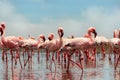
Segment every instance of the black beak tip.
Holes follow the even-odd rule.
[[[64,33],[61,33],[61,37],[63,37]]]
[[[3,33],[3,32],[2,28],[0,28],[1,36]]]
[[[97,34],[96,30],[95,32],[94,30],[95,37],[96,39]]]

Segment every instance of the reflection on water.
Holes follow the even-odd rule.
[[[1,63],[0,70],[0,80],[120,80],[120,67],[118,67],[117,70],[114,70],[114,61],[109,61],[106,56],[105,60],[100,60],[99,55],[97,55],[96,60],[96,62],[89,62],[89,61],[86,63],[82,62],[84,67],[84,71],[82,72],[76,65],[72,64],[70,64],[70,70],[67,74],[66,69],[66,65],[65,63],[61,61],[58,64],[58,61],[52,62],[50,61],[46,62],[45,54],[43,53],[42,53],[39,58],[38,60],[37,56],[38,57],[37,53],[36,55],[33,55],[32,59],[31,59],[27,62],[26,66],[22,65],[25,67],[22,69],[20,67],[19,61],[17,61],[17,65],[15,65],[15,62],[11,60],[10,55],[8,55],[8,59],[7,63],[6,61],[3,62],[1,58],[0,63]],[[23,64],[24,60],[21,59],[22,63]],[[118,65],[120,66],[120,64]],[[56,70],[55,68],[56,66]]]

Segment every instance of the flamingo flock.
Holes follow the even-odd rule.
[[[98,52],[102,53],[102,60],[104,60],[107,50],[109,54],[108,59],[111,60],[111,55],[113,52],[114,56],[114,64],[115,62],[114,68],[116,69],[119,63],[120,59],[120,29],[114,31],[113,34],[113,38],[111,39],[107,39],[106,37],[97,35],[97,32],[95,27],[89,27],[85,35],[82,36],[84,37],[77,37],[71,36],[67,38],[63,37],[65,33],[63,28],[61,27],[59,27],[57,31],[58,35],[58,38],[55,38],[54,33],[50,33],[47,38],[49,39],[46,39],[44,35],[44,34],[39,35],[38,40],[37,40],[29,35],[28,39],[25,38],[21,36],[7,36],[6,38],[5,33],[6,27],[5,23],[1,23],[0,26],[1,37],[0,42],[0,48],[2,51],[2,60],[4,61],[6,56],[6,62],[7,60],[7,56],[10,52],[12,62],[15,62],[16,65],[18,59],[21,67],[22,69],[23,67],[23,66],[21,62],[21,56],[23,56],[24,63],[24,67],[31,58],[32,60],[32,56],[36,53],[38,53],[38,62],[39,60],[39,56],[41,51],[43,50],[46,55],[46,61],[49,61],[51,58],[51,62],[56,60],[60,61],[62,58],[64,62],[65,63],[67,64],[66,71],[68,72],[70,68],[70,63],[72,63],[79,67],[83,72],[83,68],[82,62],[83,60],[87,62],[89,61],[94,62],[92,61],[96,61],[96,55]],[[76,61],[72,59],[72,56],[76,55],[79,61],[79,62]],[[28,56],[26,60],[26,55]],[[51,56],[52,54],[52,58]]]

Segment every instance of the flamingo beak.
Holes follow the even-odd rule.
[[[46,39],[45,38],[44,36],[43,39],[44,43]]]
[[[3,31],[1,27],[0,26],[1,37],[3,35]]]
[[[51,38],[51,37],[48,37],[49,41],[53,40]]]
[[[60,32],[60,37],[63,37],[64,33],[62,29]]]
[[[64,34],[64,33],[62,31],[61,36],[62,38]]]
[[[97,33],[94,29],[93,32],[95,36],[96,39]]]

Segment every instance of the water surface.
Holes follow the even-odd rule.
[[[113,57],[114,57],[112,54],[112,59],[110,62],[108,59],[107,54],[105,60],[100,60],[101,56],[99,53],[96,57],[96,62],[87,61],[89,62],[85,63],[83,60],[82,62],[84,67],[84,71],[82,72],[80,68],[72,63],[70,65],[70,69],[68,73],[66,71],[66,64],[62,60],[58,62],[56,59],[56,61],[51,63],[51,60],[50,60],[46,62],[46,60],[45,53],[40,54],[39,59],[38,61],[38,57],[37,53],[33,55],[31,59],[27,62],[26,66],[21,69],[19,62],[19,60],[17,60],[17,63],[15,67],[15,62],[14,60],[12,65],[11,55],[9,53],[8,56],[8,60],[6,63],[5,59],[3,62],[1,56],[0,58],[0,80],[120,80],[120,62],[117,68],[117,70],[114,70],[114,61]],[[24,66],[23,63],[24,61],[22,56],[21,54],[21,58],[22,66]],[[74,59],[75,59],[75,57],[71,58]],[[26,55],[26,59],[27,61],[27,57]],[[76,61],[77,63],[77,58]],[[55,68],[56,65],[56,70]]]

